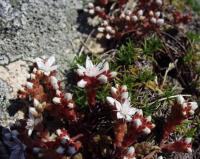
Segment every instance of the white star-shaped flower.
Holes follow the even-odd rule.
[[[49,76],[52,71],[56,70],[58,66],[53,64],[55,63],[55,57],[53,56],[52,56],[48,58],[43,57],[41,58],[36,58],[36,62],[38,69],[42,71],[47,76]]]
[[[133,107],[132,106],[130,102],[130,98],[126,99],[123,103],[121,103],[115,99],[111,97],[107,97],[107,99],[108,103],[112,105],[113,106],[115,106],[116,110],[117,114],[116,112],[117,119],[125,119],[126,121],[130,121],[132,120],[132,116],[138,111],[138,109]]]
[[[109,66],[108,62],[103,61],[100,63],[96,65],[94,65],[89,57],[87,55],[85,67],[78,65],[78,67],[77,72],[79,76],[85,76],[83,75],[90,77],[95,77],[109,70]]]

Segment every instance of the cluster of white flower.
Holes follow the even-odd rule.
[[[27,122],[26,129],[28,129],[28,135],[30,136],[32,133],[35,127],[36,126],[40,123],[42,122],[43,118],[42,114],[40,113],[42,113],[44,109],[45,104],[46,103],[42,104],[36,99],[33,100],[33,106],[35,107],[29,107],[29,118]]]
[[[152,1],[152,0],[148,2],[145,3],[148,3],[148,6],[154,6],[154,7],[149,7],[153,9],[151,11],[149,8],[149,11],[141,7],[144,2],[142,1],[138,1],[134,9],[130,8],[130,6],[128,6],[124,5],[119,8],[115,7],[109,10],[111,11],[107,13],[106,8],[105,6],[100,6],[93,3],[89,3],[84,10],[86,12],[90,14],[91,15],[96,15],[100,17],[103,21],[99,27],[98,28],[99,32],[104,34],[106,39],[110,39],[116,36],[116,34],[120,33],[119,27],[123,30],[121,25],[124,25],[124,31],[126,30],[127,31],[133,29],[137,29],[134,27],[130,27],[130,25],[135,26],[141,26],[140,30],[142,28],[141,24],[145,26],[147,25],[147,22],[152,24],[153,25],[161,26],[165,23],[164,21],[163,14],[159,11],[158,11],[163,4],[163,0],[156,0]],[[156,7],[157,5],[157,9],[155,9],[155,5]],[[121,19],[121,23],[119,22]],[[128,22],[124,22],[124,20],[126,21]]]
[[[151,128],[152,130],[155,126],[156,125],[152,123],[151,120],[152,119],[151,116],[145,117],[143,115],[142,111],[138,112],[137,112],[136,116],[135,114],[132,120],[132,124],[135,128],[136,132],[139,133],[150,134],[151,132]]]
[[[104,61],[96,65],[94,65],[89,57],[87,55],[85,67],[78,65],[77,74],[81,77],[81,81],[80,79],[77,84],[79,88],[80,87],[83,88],[91,86],[100,85],[98,84],[103,84],[107,83],[110,79],[114,78],[117,74],[116,72],[110,72],[109,70],[109,66],[108,62]]]
[[[47,58],[44,56],[41,58],[36,58],[36,63],[39,71],[40,70],[42,72],[47,76],[49,76],[51,72],[57,69],[59,67],[56,65],[54,65],[55,61],[55,57],[53,56],[49,57],[51,58]]]
[[[127,91],[127,86],[121,86],[117,85],[116,87],[112,87],[111,90],[112,97],[107,97],[107,102],[116,109],[114,109],[114,112],[116,112],[116,115],[117,119],[123,119],[129,122],[131,121],[134,114],[136,114],[136,112],[140,111],[139,109],[132,107],[130,100],[130,98]]]
[[[104,9],[99,6],[97,6],[95,7],[93,3],[89,2],[91,3],[88,3],[88,4],[84,10],[86,12],[90,14],[90,15],[94,15],[96,11],[104,11],[101,9]]]
[[[183,115],[186,117],[187,117],[194,114],[195,110],[199,107],[198,106],[197,102],[187,102],[182,95],[179,95],[177,98],[177,103],[181,105],[182,110],[181,110]]]
[[[106,39],[111,39],[112,35],[113,37],[116,32],[115,28],[113,28],[110,24],[109,26],[109,22],[106,20],[104,20],[101,25],[101,26],[97,28],[98,32],[106,34],[106,36],[105,34]]]

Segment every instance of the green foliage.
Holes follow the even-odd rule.
[[[133,64],[135,53],[135,48],[133,43],[130,39],[126,44],[122,45],[119,49],[116,56],[116,63],[118,64],[127,66]]]
[[[194,53],[188,52],[183,58],[183,62],[186,63],[188,63],[192,61],[194,55],[192,54]]]
[[[190,126],[193,124],[193,121],[189,120],[185,120],[181,125],[176,126],[176,132],[177,132],[187,137],[194,137],[195,134],[197,130],[196,126],[195,128]]]
[[[83,110],[87,109],[88,107],[87,99],[86,94],[84,89],[78,87],[74,87],[73,92],[72,92],[75,99],[76,99],[75,102],[78,107]]]
[[[172,86],[168,85],[168,87],[163,90],[163,97],[168,97],[172,96],[176,94],[176,91]]]
[[[97,97],[96,95],[97,101],[99,101],[104,103],[106,99],[107,96],[110,96],[110,90],[111,86],[112,85],[108,84],[101,87],[101,88],[97,90]]]
[[[75,57],[71,65],[72,70],[73,69],[76,69],[77,68],[77,64],[85,66],[83,65],[85,65],[86,57],[88,57],[84,54],[79,55],[81,56],[75,56]]]
[[[159,51],[162,47],[162,44],[159,38],[155,36],[152,36],[152,37],[145,39],[143,45],[143,50],[144,54],[148,56],[152,56],[155,52]]]
[[[189,42],[193,42],[191,43],[196,42],[200,42],[200,34],[190,31],[186,33],[187,38],[191,41]]]
[[[145,69],[139,73],[137,81],[143,83],[141,82],[145,82],[145,83],[149,81],[150,80],[154,80],[155,76],[152,72],[153,71]]]
[[[185,0],[186,4],[190,5],[193,10],[194,11],[198,13],[200,13],[200,4],[199,0]]]

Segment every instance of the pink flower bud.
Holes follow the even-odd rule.
[[[111,78],[113,78],[117,76],[117,72],[111,72],[110,74]]]
[[[115,87],[111,87],[111,94],[116,94],[117,93],[117,89]]]
[[[187,144],[191,144],[192,140],[193,139],[189,137],[185,139],[185,141]]]
[[[100,75],[100,77],[98,79],[101,84],[107,83],[108,81],[108,80],[107,76],[103,75]]]
[[[95,13],[95,10],[93,9],[91,9],[87,12],[92,15]]]
[[[136,149],[132,146],[128,148],[128,153],[127,151],[128,155],[132,156],[133,154],[134,156],[135,150]]]
[[[146,134],[150,134],[151,132],[151,130],[147,127],[145,127],[142,131]]]
[[[134,22],[138,21],[138,17],[134,15],[133,17],[132,15],[132,19]]]
[[[112,27],[108,25],[109,26],[105,26],[107,27],[105,28],[107,32],[111,32],[112,31]]]
[[[100,6],[97,6],[95,7],[96,11],[100,12],[102,10]]]
[[[140,119],[135,119],[133,122],[136,127],[138,127],[142,125],[142,123]]]
[[[149,15],[152,16],[154,15],[154,13],[151,9],[151,11],[149,11]]]
[[[83,80],[80,80],[77,84],[78,87],[85,88],[86,84],[87,86],[87,81],[86,81],[82,79]]]
[[[164,23],[164,19],[161,19],[161,18],[157,20],[157,24],[159,25],[163,25]]]
[[[54,104],[60,104],[61,102],[61,98],[55,97],[54,97],[52,101],[53,101]]]
[[[30,77],[33,81],[36,77],[37,76],[33,73],[32,74],[31,72]]]
[[[98,31],[100,32],[104,32],[105,28],[103,27],[98,27]]]
[[[88,8],[91,8],[89,9],[94,8],[94,4],[92,3],[88,3]]]
[[[122,91],[127,91],[127,86],[126,85],[122,85],[121,87]]]
[[[106,39],[109,39],[107,40],[111,39],[111,35],[110,34],[106,34]]]
[[[158,10],[155,14],[155,16],[159,18],[161,14]]]
[[[156,20],[157,22],[156,18],[152,17],[150,20],[151,23],[156,24]]]
[[[70,93],[65,93],[64,97],[67,101],[72,100],[72,94]]]
[[[69,103],[67,106],[70,108],[74,108],[74,104],[73,103]]]
[[[193,111],[197,109],[198,107],[198,106],[197,102],[189,102],[189,103],[191,106],[191,108]]]
[[[143,16],[143,12],[144,14],[143,10],[140,10],[137,12],[138,16]]]
[[[33,83],[29,82],[28,83],[27,81],[26,86],[28,89],[32,89],[33,87]]]
[[[162,0],[157,0],[155,1],[157,5],[161,6],[163,4]]]

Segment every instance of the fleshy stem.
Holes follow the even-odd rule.
[[[90,110],[93,110],[95,108],[96,102],[96,88],[90,87],[88,88],[86,88],[87,98],[88,104],[90,108]]]

